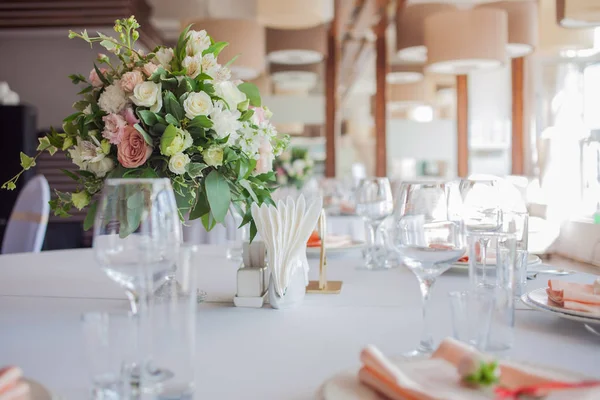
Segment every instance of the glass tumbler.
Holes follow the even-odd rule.
[[[91,382],[91,399],[96,400],[118,400],[124,398],[130,387],[130,382],[135,381],[133,372],[138,358],[137,347],[137,323],[133,320],[137,318],[130,312],[114,313],[90,312],[83,315],[81,319],[87,366]]]
[[[185,244],[181,246],[177,263],[176,274],[177,287],[173,286],[172,290],[158,298],[152,298],[150,306],[150,316],[145,327],[145,340],[148,346],[148,355],[144,362],[141,385],[146,399],[176,400],[177,399],[194,399],[194,386],[196,326],[197,292],[198,246]]]
[[[449,293],[451,311],[453,335],[455,339],[462,341],[473,346],[479,350],[484,351],[488,343],[492,313],[494,309],[495,300],[493,294],[485,291],[458,291]]]

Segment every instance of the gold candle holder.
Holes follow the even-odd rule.
[[[310,281],[306,289],[306,293],[335,294],[340,294],[342,287],[342,281],[327,281],[326,273],[327,267],[327,262],[325,245],[326,237],[326,219],[325,210],[322,210],[318,221],[318,228],[321,239],[321,245],[319,271],[319,281]]]

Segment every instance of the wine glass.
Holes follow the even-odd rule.
[[[178,256],[181,239],[181,225],[174,195],[169,179],[108,179],[105,183],[102,196],[99,202],[95,220],[93,246],[96,260],[109,277],[123,287],[130,302],[132,312],[136,314],[152,292],[155,282],[163,282],[174,274],[174,269]]]
[[[368,231],[366,255],[367,255],[366,265],[367,269],[387,269],[391,267],[386,254],[384,246],[380,246],[380,227],[383,221],[393,213],[393,200],[390,183],[388,178],[366,178],[361,181],[356,192],[356,214],[362,217],[366,222]]]
[[[393,232],[393,243],[403,262],[416,276],[418,280],[423,300],[423,331],[420,343],[417,349],[405,355],[409,357],[427,355],[433,352],[433,340],[428,326],[427,312],[431,289],[435,282],[437,277],[449,268],[449,264],[459,259],[466,250],[466,242],[464,232],[464,227],[461,215],[461,199],[457,184],[451,183],[416,182],[414,183],[403,183],[399,189],[395,218],[395,228]]]
[[[484,175],[474,175],[460,182],[460,188],[463,204],[463,212],[464,222],[467,233],[477,234],[479,239],[479,245],[483,277],[484,281],[487,269],[487,252],[490,240],[490,236],[486,235],[499,231],[502,227],[503,223],[502,198],[503,199],[502,183],[500,179],[492,176]]]

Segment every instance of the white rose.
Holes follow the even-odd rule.
[[[222,101],[218,101],[214,106],[210,116],[210,118],[213,123],[212,129],[215,133],[216,137],[221,139],[227,137],[229,134],[229,142],[234,143],[238,137],[237,131],[242,128],[242,124],[238,121],[241,114],[237,109],[231,110],[222,109],[224,108]]]
[[[120,87],[120,83],[117,79],[112,85],[108,86],[100,96],[98,102],[99,107],[108,114],[112,113],[117,114],[121,112],[125,108],[128,103],[125,93]]]
[[[216,95],[224,100],[228,105],[231,110],[236,110],[239,103],[244,102],[247,98],[245,94],[239,90],[237,86],[231,82],[227,81],[217,83],[214,87]]]
[[[209,48],[211,44],[210,42],[210,38],[205,30],[198,31],[190,30],[187,35],[188,41],[186,47],[186,55],[193,56],[199,54],[201,55],[203,51]]]
[[[161,84],[156,84],[153,82],[148,81],[137,84],[133,91],[133,95],[129,97],[136,105],[141,106],[149,107],[151,112],[158,112],[162,107],[162,101]]]
[[[183,153],[178,153],[174,155],[169,159],[169,170],[174,173],[180,175],[184,174],[186,171],[186,166],[190,163],[190,159],[188,155]]]
[[[161,66],[166,70],[170,70],[170,64],[174,56],[174,53],[172,48],[164,48],[164,47],[159,49],[155,54],[156,59]]]
[[[182,66],[186,69],[186,73],[188,77],[195,78],[200,74],[202,70],[202,56],[198,55],[199,56],[186,56],[182,62]]]
[[[223,165],[223,149],[218,146],[212,146],[203,151],[202,155],[205,163],[209,166],[213,166],[215,167]]]
[[[89,171],[93,173],[100,178],[104,177],[107,173],[113,169],[115,165],[113,160],[108,157],[103,157],[100,161],[96,162],[90,162],[87,166]]]
[[[208,94],[204,92],[193,92],[184,100],[183,105],[187,118],[192,119],[198,116],[202,115],[207,116],[212,112],[213,108],[212,100]]]

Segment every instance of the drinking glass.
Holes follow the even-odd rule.
[[[383,221],[393,213],[393,200],[390,183],[387,178],[368,178],[362,180],[356,192],[356,213],[365,220],[367,227],[367,236],[366,265],[367,269],[386,269],[392,267],[387,259],[387,251],[385,251],[385,247],[380,244],[382,241],[379,237],[379,228]]]
[[[464,222],[467,233],[475,233],[496,232],[502,229],[503,223],[502,200],[501,181],[497,178],[490,176],[473,176],[460,182],[460,190],[463,202],[463,212]],[[483,265],[483,273],[487,271],[486,266],[488,255],[489,241],[487,235],[481,235],[479,244],[480,254]]]
[[[179,257],[177,261],[176,276],[178,287],[160,297],[152,298],[151,317],[147,330],[149,337],[149,349],[143,369],[141,386],[146,399],[171,400],[193,399],[194,393],[194,375],[197,362],[195,358],[196,329],[197,291],[198,246],[184,244],[180,248]]]
[[[433,341],[428,324],[427,312],[431,289],[435,282],[437,277],[449,268],[449,264],[457,260],[464,254],[466,246],[463,221],[461,215],[461,196],[455,183],[415,182],[402,184],[399,190],[395,215],[396,223],[393,243],[403,263],[414,273],[418,280],[422,295],[423,303],[423,331],[420,343],[416,350],[405,355],[416,356],[430,354],[433,350]]]
[[[119,400],[124,396],[129,386],[131,368],[135,365],[137,353],[136,324],[131,313],[113,313],[91,312],[83,315],[81,319],[87,365],[92,387],[90,396],[94,400]]]
[[[226,257],[227,259],[236,263],[240,263],[243,261],[242,256],[244,243],[249,241],[249,224],[240,227],[243,221],[243,217],[235,207],[231,206],[229,210],[229,214],[227,222],[226,233],[228,245],[226,252]]]
[[[162,284],[167,280],[172,280],[181,240],[181,224],[173,191],[169,179],[107,179],[99,202],[95,220],[93,246],[96,260],[108,276],[124,288],[129,299],[132,312],[138,313],[140,305],[144,305],[148,296],[152,293],[155,283]]]
[[[493,295],[487,292],[481,291],[467,291],[459,292],[449,292],[451,311],[453,335],[456,339],[469,344],[481,351],[484,351],[487,345],[490,332],[491,317],[494,309],[495,300]]]

